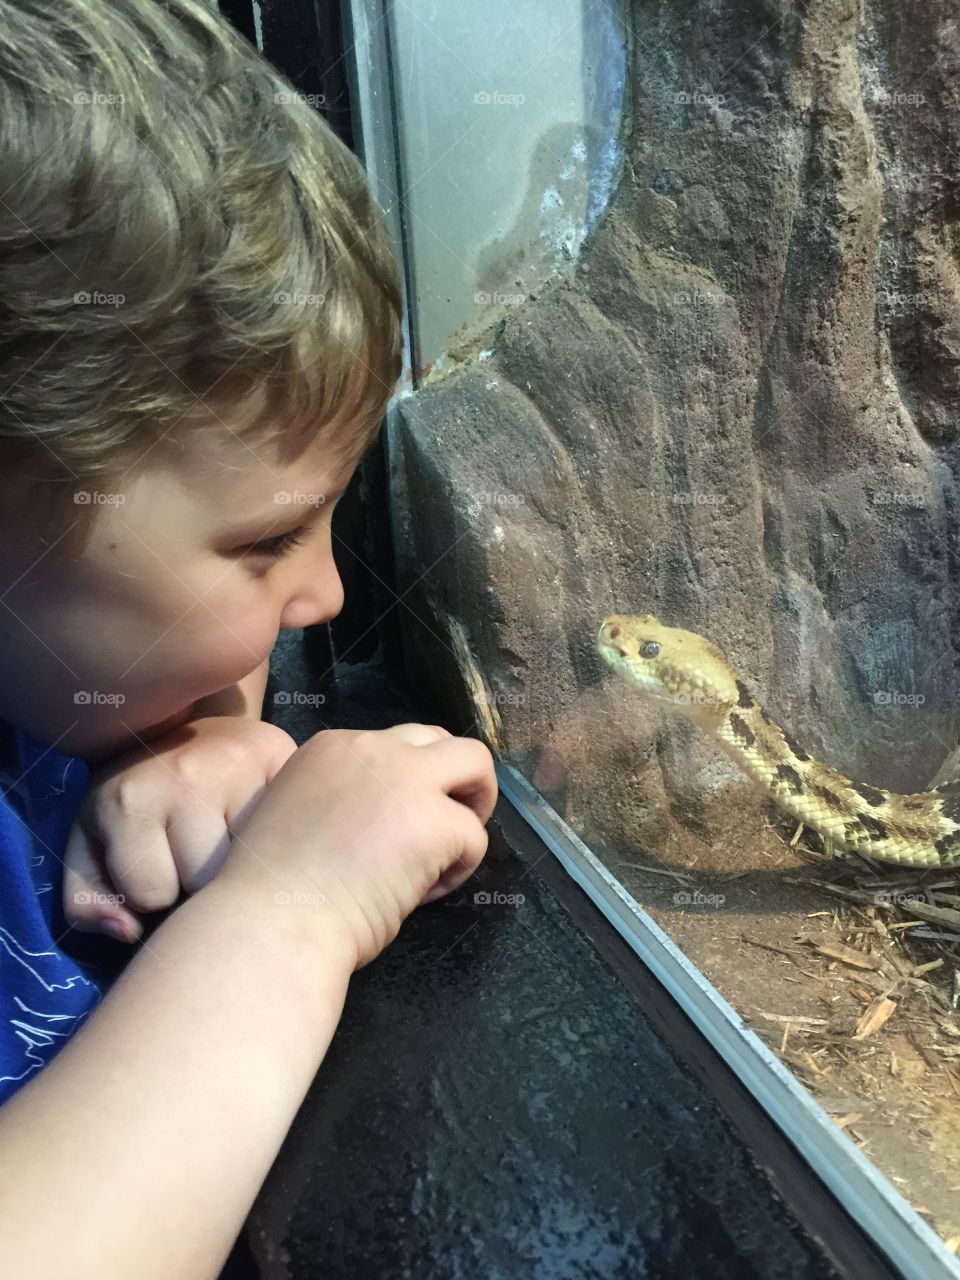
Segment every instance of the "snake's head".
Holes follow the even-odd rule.
[[[737,702],[739,695],[735,677],[721,651],[710,642],[695,633],[663,625],[653,615],[609,615],[601,624],[596,641],[598,653],[613,670],[658,703],[707,727],[709,722],[724,714],[729,706]]]

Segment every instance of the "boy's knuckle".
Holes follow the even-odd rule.
[[[111,805],[124,817],[134,817],[143,811],[143,788],[141,782],[133,776],[128,775],[115,778],[106,793],[106,797]]]
[[[200,756],[189,753],[182,753],[174,758],[171,766],[174,780],[182,788],[189,792],[193,792],[209,777],[210,769]],[[227,743],[225,753],[230,759],[231,766],[243,759],[245,754],[237,743]]]
[[[322,730],[306,739],[298,750],[306,757],[325,757],[329,754],[342,749],[344,743],[349,734],[343,730]]]
[[[385,740],[379,732],[370,730],[360,730],[354,735],[352,741],[344,743],[345,749],[359,760],[367,764],[381,755],[386,744]]]
[[[266,740],[269,744],[275,756],[282,759],[289,758],[297,749],[297,744],[290,734],[278,726],[270,725],[265,722],[261,722],[260,727]]]

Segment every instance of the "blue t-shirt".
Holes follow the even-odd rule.
[[[89,781],[89,770],[84,760],[57,752],[33,737],[0,721],[0,1105],[42,1069],[72,1036],[105,993],[134,949],[104,937],[79,933],[65,922],[62,906],[63,855],[73,822]]]

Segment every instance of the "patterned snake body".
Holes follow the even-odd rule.
[[[597,638],[597,651],[613,670],[662,707],[687,718],[717,741],[736,764],[784,809],[841,848],[879,860],[917,867],[960,866],[960,781],[948,782],[931,790],[910,794],[897,794],[850,780],[833,768],[811,757],[771,716],[737,676],[718,647],[696,633],[663,625],[653,616],[610,615],[602,622]]]

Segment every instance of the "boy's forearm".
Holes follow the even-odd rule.
[[[234,889],[221,890],[215,879],[185,903],[156,931],[61,1053],[0,1109],[0,1255],[10,1276],[69,1275],[75,1280],[120,1276],[146,1280],[210,1280],[218,1274],[332,1039],[341,1014],[352,968],[342,949],[294,931],[289,907],[253,903]]]
[[[263,704],[269,672],[269,657],[257,668],[235,684],[197,701],[190,719],[195,720],[203,717],[236,715],[260,720],[263,713]]]

